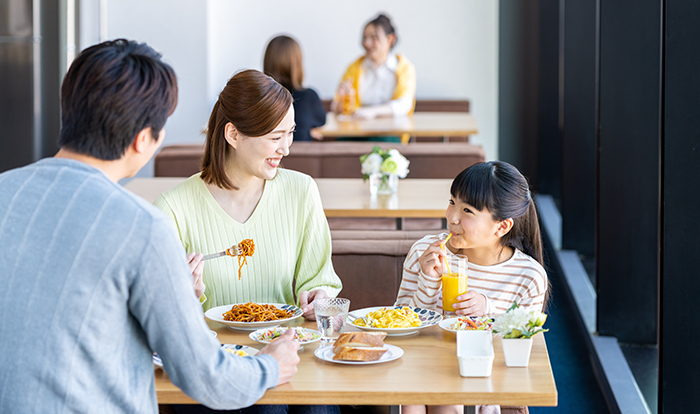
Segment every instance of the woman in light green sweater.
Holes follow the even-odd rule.
[[[246,302],[296,303],[301,306],[307,319],[314,319],[313,300],[327,296],[336,296],[342,285],[332,266],[330,231],[323,211],[317,186],[312,178],[299,172],[278,168],[283,157],[288,155],[294,132],[294,110],[290,93],[271,78],[255,70],[248,70],[237,73],[229,80],[213,109],[209,122],[202,171],[159,197],[154,204],[172,218],[186,251],[207,254],[223,251],[245,239],[254,239],[255,252],[242,267],[240,280],[237,258],[224,257],[204,262],[203,277],[206,287],[204,308]]]

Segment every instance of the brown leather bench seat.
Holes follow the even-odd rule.
[[[338,296],[350,299],[351,303],[350,309],[357,309],[374,306],[389,306],[394,304],[401,283],[404,260],[411,246],[422,237],[429,234],[437,234],[441,230],[424,230],[418,231],[396,230],[391,231],[371,230],[364,231],[358,230],[331,230],[333,252],[332,257],[334,268],[343,283],[343,289]]]
[[[453,178],[466,167],[485,160],[485,155],[481,146],[458,142],[438,143],[411,143],[404,145],[376,142],[299,142],[292,145],[289,155],[283,159],[282,165],[286,168],[303,172],[315,178],[361,178],[360,156],[371,151],[375,145],[385,148],[396,148],[410,161],[408,178]],[[154,159],[154,176],[159,177],[187,177],[200,171],[200,166],[204,147],[199,143],[164,146]]]

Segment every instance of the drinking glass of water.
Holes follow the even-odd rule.
[[[322,341],[321,346],[327,345],[335,341],[338,335],[344,331],[347,315],[349,310],[350,300],[342,298],[321,298],[314,301],[314,306],[318,330],[322,333]]]

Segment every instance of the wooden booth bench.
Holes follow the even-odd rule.
[[[408,178],[453,178],[462,170],[485,159],[483,148],[477,145],[459,142],[438,143],[420,142],[401,145],[394,143],[370,142],[296,142],[291,146],[289,155],[282,160],[282,167],[306,173],[314,178],[361,178],[360,156],[370,152],[375,145],[385,148],[397,148],[410,161]],[[154,158],[154,176],[159,177],[187,177],[199,172],[204,146],[200,144],[166,145]]]
[[[343,284],[343,288],[339,296],[350,299],[351,305],[351,310],[375,306],[389,306],[394,304],[402,280],[403,264],[410,247],[418,240],[428,234],[438,234],[441,230],[390,230],[386,231],[376,230],[332,230],[332,259],[335,270]]]

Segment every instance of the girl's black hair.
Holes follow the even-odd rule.
[[[459,173],[452,183],[450,192],[453,196],[481,211],[485,208],[491,213],[493,219],[498,221],[512,218],[514,222],[513,227],[501,240],[502,246],[509,246],[518,249],[532,257],[543,266],[542,243],[536,209],[529,188],[528,180],[512,165],[501,161],[491,161],[473,165]]]

